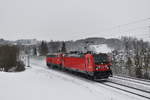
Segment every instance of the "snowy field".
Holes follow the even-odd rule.
[[[125,92],[106,86],[101,83],[95,82],[79,77],[55,70],[49,69],[47,68],[43,59],[44,58],[38,59],[32,59],[31,62],[31,67],[26,69],[24,72],[12,73],[0,72],[0,100],[147,100],[132,94]]]

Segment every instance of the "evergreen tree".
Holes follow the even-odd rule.
[[[143,66],[145,71],[144,74],[144,78],[148,79],[149,78],[148,69],[150,66],[150,49],[148,48],[145,53],[144,60],[144,66]]]
[[[52,53],[56,53],[61,50],[62,44],[62,42],[58,41],[51,41],[48,43],[49,47],[49,52]]]
[[[39,48],[40,55],[45,56],[48,52],[48,47],[46,42],[44,41],[42,41]]]
[[[117,64],[117,61],[116,56],[118,55],[118,51],[117,50],[113,50],[115,51],[112,51],[112,65],[113,65],[112,69],[115,74],[118,74],[119,73],[118,68],[119,68]]]
[[[61,52],[63,53],[66,53],[66,45],[64,41],[62,44]]]
[[[33,53],[36,57],[37,55],[37,51],[36,47],[34,48],[33,49]]]
[[[132,76],[132,71],[131,67],[132,65],[132,61],[130,57],[128,57],[126,64],[126,66],[129,72],[129,76]]]

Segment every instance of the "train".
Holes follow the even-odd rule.
[[[54,54],[54,53],[52,54],[48,54],[46,57],[46,63],[49,68],[56,68],[54,67],[58,68],[63,69],[74,72],[80,73],[85,75],[89,77],[91,77],[89,78],[93,80],[96,79],[102,79],[106,78],[105,79],[109,77],[112,77],[112,69],[111,71],[112,64],[110,56],[109,56],[105,53],[94,54],[90,53],[79,53],[81,54],[73,53],[60,53]]]

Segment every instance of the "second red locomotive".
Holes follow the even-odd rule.
[[[70,53],[68,54],[51,54],[47,55],[47,56],[46,60],[47,66],[52,67],[60,67],[62,69],[66,69],[77,72],[84,73],[84,74],[89,76],[93,79],[109,78],[107,77],[112,76],[111,65],[112,67],[111,61],[108,55],[104,53],[96,54],[87,53],[85,54],[78,54]]]

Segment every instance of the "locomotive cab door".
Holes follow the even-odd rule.
[[[93,56],[90,54],[86,54],[85,59],[86,59],[85,64],[86,62],[85,66],[85,70],[89,73],[89,72],[93,72],[94,70],[94,63]]]

